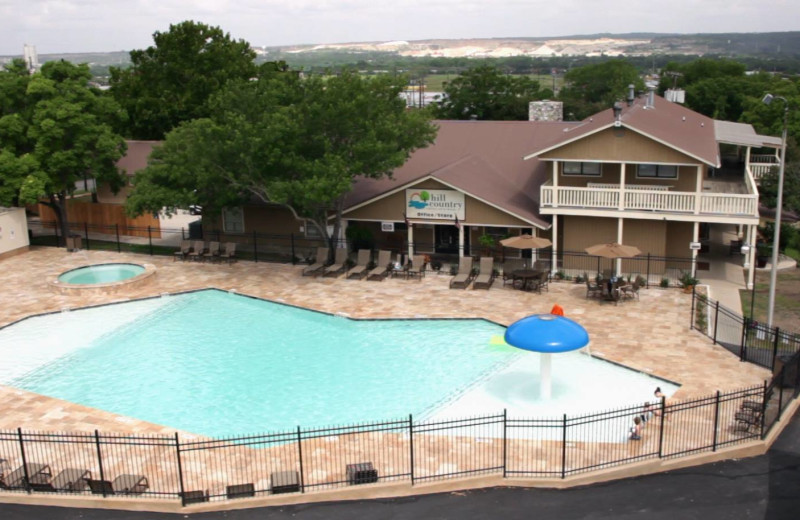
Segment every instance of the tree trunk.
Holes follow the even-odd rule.
[[[59,229],[61,234],[59,244],[59,246],[66,246],[66,239],[69,235],[69,226],[67,210],[67,199],[65,191],[60,193],[50,195],[50,201],[44,204],[53,210],[56,216],[58,229]]]
[[[336,201],[335,208],[335,217],[334,221],[332,237],[331,241],[337,245],[338,245],[338,239],[341,227],[342,214],[344,201],[342,196]],[[334,247],[330,248],[334,250]]]

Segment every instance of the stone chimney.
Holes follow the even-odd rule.
[[[554,122],[563,120],[563,102],[557,101],[543,100],[545,101],[533,101],[529,103],[529,121],[550,121]]]

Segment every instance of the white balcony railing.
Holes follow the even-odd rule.
[[[556,188],[549,182],[541,186],[541,208],[556,208],[603,209],[614,211],[624,210],[637,211],[652,211],[670,213],[717,215],[736,215],[757,216],[758,194],[736,194],[675,192],[659,190],[625,190],[606,188],[560,187]],[[620,197],[623,192],[622,203],[620,206]]]
[[[778,167],[780,164],[780,160],[777,155],[765,154],[755,154],[750,156],[750,161],[748,166],[753,177],[756,181],[758,180],[772,169]]]

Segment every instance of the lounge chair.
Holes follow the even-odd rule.
[[[315,275],[319,271],[323,269],[327,262],[329,252],[329,248],[325,247],[318,247],[317,249],[316,258],[315,262],[303,269],[302,274],[304,276]]]
[[[220,243],[216,241],[209,242],[208,250],[203,256],[204,261],[207,260],[214,261],[218,259],[220,254]]]
[[[174,261],[179,258],[183,261],[185,261],[187,257],[191,250],[191,242],[188,240],[182,240],[179,251],[174,252],[173,262]]]
[[[603,289],[601,285],[595,282],[590,281],[587,275],[585,279],[585,283],[587,288],[586,298],[593,297],[603,297]]]
[[[7,475],[2,476],[0,480],[0,487],[4,487],[8,489],[15,489],[26,488],[35,484],[46,484],[52,477],[52,472],[49,465],[39,463],[31,462],[19,467]],[[27,470],[27,480],[26,477],[26,468]]]
[[[367,249],[362,249],[358,251],[357,257],[357,261],[355,266],[347,272],[346,278],[351,278],[356,277],[361,278],[368,273],[367,269],[370,259],[371,251]]]
[[[426,263],[425,262],[425,255],[413,255],[411,258],[411,261],[407,266],[405,270],[406,278],[410,277],[415,276],[421,279],[425,274]]]
[[[149,487],[149,483],[147,477],[142,475],[124,474],[115,478],[113,482],[106,480],[87,479],[87,483],[90,489],[93,494],[111,495],[120,494],[140,494],[146,491]]]
[[[236,261],[235,255],[236,253],[236,243],[232,242],[226,242],[224,249],[220,255],[220,261],[225,260],[230,264]]]
[[[66,468],[59,473],[51,482],[39,483],[32,482],[31,487],[34,491],[43,492],[78,492],[88,490],[88,481],[92,475],[89,470],[81,468]]]
[[[494,279],[494,270],[493,263],[494,261],[492,257],[481,257],[479,264],[479,274],[475,279],[473,285],[473,289],[484,289],[488,290],[491,286]]]
[[[188,254],[188,258],[193,260],[197,260],[201,259],[205,251],[204,241],[199,240],[194,242],[192,251]]]
[[[378,256],[377,266],[368,273],[367,280],[375,280],[382,281],[387,276],[391,257],[390,251],[380,250]]]
[[[458,272],[454,278],[450,282],[449,288],[459,288],[464,289],[468,286],[472,279],[473,260],[472,257],[467,256],[460,258]]]
[[[348,252],[346,248],[337,248],[335,252],[335,256],[334,263],[327,267],[323,268],[322,275],[325,276],[333,275],[337,275],[341,273],[345,270],[348,257]]]

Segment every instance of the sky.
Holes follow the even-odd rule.
[[[0,0],[0,55],[21,55],[24,43],[35,45],[39,54],[85,52],[103,52],[146,48],[152,44],[152,33],[168,31],[170,24],[193,20],[220,27],[236,39],[243,39],[255,46],[431,39],[436,38],[545,37],[583,34],[645,32],[674,33],[767,32],[800,30],[800,3],[795,0],[673,0],[666,2],[634,0],[278,0]]]

